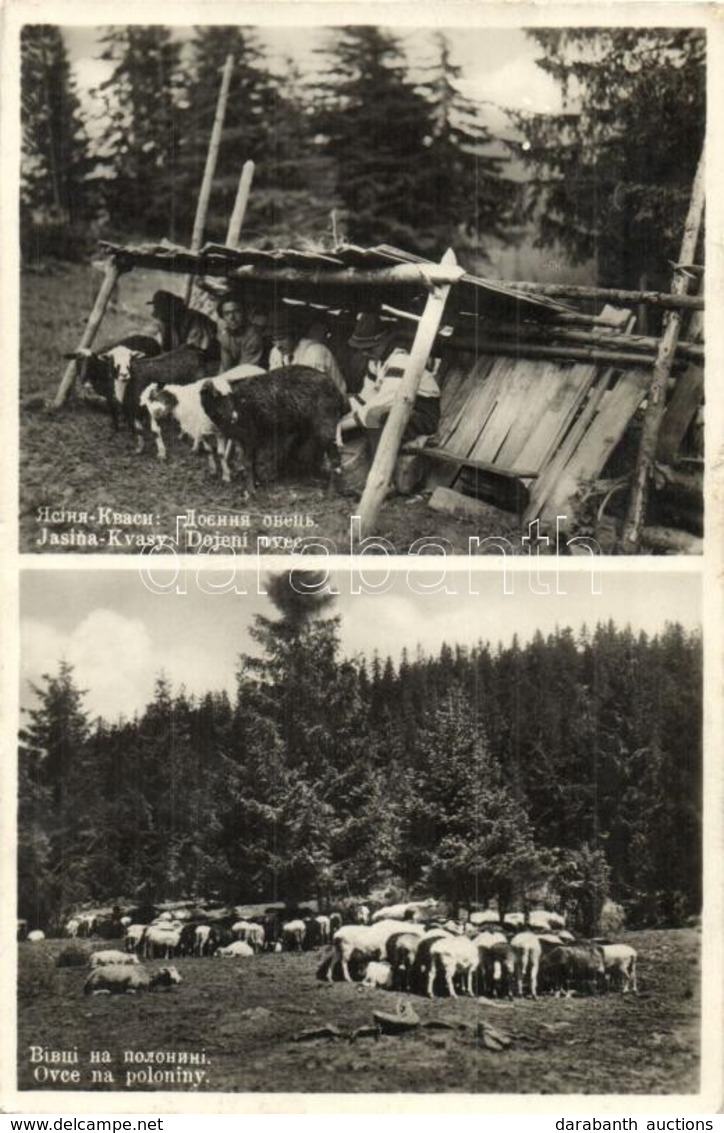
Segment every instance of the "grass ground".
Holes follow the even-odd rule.
[[[504,1002],[420,998],[337,982],[329,984],[315,978],[323,953],[265,954],[244,960],[184,959],[175,962],[184,982],[171,991],[135,997],[83,997],[86,969],[53,966],[66,941],[19,945],[19,1085],[20,1089],[191,1090],[223,1092],[565,1094],[682,1094],[698,1092],[699,1044],[699,933],[692,929],[632,932],[625,937],[639,951],[639,995]],[[165,1085],[136,1078],[126,1083],[126,1072],[139,1073],[145,1064],[124,1060],[123,1051],[145,1053],[156,1051],[191,1052],[206,1060],[188,1068],[205,1072],[198,1085]],[[79,1051],[80,1085],[38,1084],[30,1058],[30,1046]],[[398,1037],[360,1037],[350,1043],[348,1033],[372,1023],[373,1010],[395,1011],[398,999],[413,1004],[424,1026]],[[511,1036],[512,1045],[499,1053],[478,1045],[477,1024],[483,1021]],[[90,1050],[109,1051],[110,1061],[93,1064],[111,1071],[114,1080],[91,1082]],[[301,1032],[330,1026],[340,1029],[340,1037],[297,1041]],[[158,1063],[152,1069],[174,1070],[174,1064]]]
[[[63,353],[76,349],[102,277],[89,266],[67,265],[42,273],[23,273],[21,280],[20,439],[20,551],[43,553],[136,553],[166,537],[177,551],[289,552],[299,536],[324,536],[329,551],[350,552],[350,518],[356,507],[349,498],[328,495],[324,482],[308,477],[284,477],[259,490],[253,500],[245,501],[238,479],[227,485],[210,475],[204,457],[192,455],[185,441],[173,441],[166,465],[159,463],[147,445],[145,455],[137,456],[129,433],[113,434],[107,416],[76,400],[60,411],[50,414],[45,406],[55,395],[64,367]],[[397,554],[406,554],[415,539],[444,540],[445,553],[468,553],[470,537],[504,536],[520,550],[518,523],[512,515],[490,508],[488,524],[443,516],[430,510],[424,496],[392,498],[384,504],[377,533],[387,539]],[[121,277],[117,300],[106,316],[97,344],[102,345],[129,333],[151,330],[145,304],[156,288],[174,286],[162,273],[136,271]],[[203,517],[246,517],[244,528],[202,522],[176,542],[177,518],[191,509]],[[247,535],[245,547],[201,546],[196,540],[202,535],[227,534],[231,531]],[[58,518],[43,523],[43,507]],[[135,521],[140,512],[149,522]],[[282,542],[269,542],[276,535]]]

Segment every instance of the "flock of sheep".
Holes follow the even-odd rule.
[[[132,335],[99,353],[85,349],[75,353],[77,379],[80,386],[106,400],[114,432],[123,421],[137,438],[137,451],[142,453],[146,436],[154,437],[158,458],[167,458],[161,422],[174,421],[180,433],[191,440],[194,453],[201,448],[207,453],[211,473],[216,474],[216,452],[223,481],[230,481],[230,458],[235,445],[240,445],[245,461],[246,488],[253,490],[258,480],[257,454],[267,442],[286,450],[293,445],[307,453],[320,465],[324,457],[337,478],[340,470],[339,423],[347,408],[344,398],[330,377],[315,368],[291,364],[268,372],[256,365],[243,364],[216,375],[217,361],[196,345],[186,344],[161,355],[156,340],[144,335]]]
[[[539,908],[528,915],[510,913],[501,924],[494,909],[473,912],[465,922],[435,919],[436,902],[429,900],[384,907],[372,912],[366,904],[324,916],[302,911],[291,916],[275,908],[253,918],[197,918],[185,910],[166,911],[147,923],[133,923],[131,917],[120,918],[119,930],[124,932],[124,949],[96,951],[88,958],[91,971],[85,986],[86,993],[120,993],[172,986],[181,980],[176,968],[168,967],[150,975],[139,960],[171,960],[179,956],[248,958],[262,951],[299,951],[332,945],[318,970],[319,979],[348,981],[356,979],[367,985],[423,995],[474,996],[508,998],[546,994],[595,994],[612,990],[637,993],[636,950],[626,943],[584,940],[567,929],[563,916]],[[89,935],[88,918],[73,917],[64,928],[67,936]]]

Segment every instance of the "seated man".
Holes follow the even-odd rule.
[[[164,290],[158,290],[149,303],[153,308],[153,315],[160,326],[162,351],[167,352],[185,344],[194,345],[218,357],[219,345],[216,327],[212,319],[200,312],[188,307],[181,296]]]
[[[222,297],[217,305],[217,313],[220,319],[219,339],[221,351],[220,373],[241,364],[260,365],[264,352],[264,342],[260,327],[254,317],[246,321],[241,301],[231,293]]]
[[[309,327],[297,344],[293,354],[293,362],[297,364],[311,367],[321,371],[329,376],[345,398],[347,397],[346,383],[333,353],[325,341],[326,333],[324,323],[315,320]]]
[[[368,360],[367,374],[360,393],[350,398],[351,412],[341,423],[343,433],[359,424],[374,434],[371,439],[375,448],[381,430],[388,417],[405,373],[410,355],[405,347],[395,343],[395,330],[385,332],[375,315],[360,314],[349,344],[354,349],[364,352]],[[434,434],[439,424],[440,416],[440,390],[435,377],[435,368],[425,368],[419,384],[412,411],[401,440],[406,442],[418,436]]]
[[[269,335],[272,343],[269,358],[269,371],[285,366],[291,365],[295,360],[294,355],[297,342],[297,336],[293,329],[287,312],[283,310],[274,313],[269,328]]]

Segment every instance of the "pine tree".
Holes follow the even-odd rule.
[[[427,252],[438,244],[434,165],[430,160],[429,149],[433,141],[433,123],[430,105],[407,76],[406,65],[397,38],[372,26],[348,26],[336,30],[333,44],[325,52],[329,60],[328,79],[320,86],[323,102],[317,121],[320,132],[326,137],[326,150],[337,166],[337,191],[345,206],[349,240],[364,244],[388,242],[413,251]]]
[[[543,51],[538,64],[560,84],[567,103],[558,115],[517,115],[529,147],[524,153],[531,174],[529,216],[536,219],[541,246],[562,245],[576,262],[597,258],[601,283],[621,287],[667,286],[670,274],[669,260],[676,260],[695,171],[702,149],[706,119],[705,33],[697,28],[544,29],[529,33]]]
[[[434,169],[432,192],[439,231],[438,252],[449,246],[469,248],[484,258],[486,239],[503,236],[505,222],[510,212],[511,184],[501,176],[504,160],[491,152],[492,135],[482,121],[479,107],[461,93],[459,84],[463,70],[453,62],[450,44],[444,33],[436,31],[433,35],[433,46],[436,56],[434,64],[428,67],[422,89],[431,107],[433,128],[427,159]]]
[[[179,206],[177,195],[177,147],[179,134],[180,62],[181,44],[173,39],[169,28],[158,25],[126,25],[112,28],[100,41],[105,47],[100,57],[115,64],[112,75],[100,87],[98,93],[104,100],[107,125],[101,139],[99,162],[105,169],[105,196],[113,223],[131,232],[158,238],[176,235]]]
[[[82,827],[77,819],[87,811],[93,766],[88,759],[89,722],[82,703],[84,694],[75,684],[72,665],[61,662],[56,676],[43,674],[43,686],[32,686],[39,705],[26,711],[29,723],[20,731],[19,764],[19,805],[20,823],[19,854],[20,882],[19,903],[21,907],[42,910],[44,921],[57,917],[67,902],[87,894],[87,862],[82,853]]]
[[[90,166],[87,136],[61,30],[57,26],[29,24],[23,27],[21,33],[21,204],[24,209],[37,211],[62,223],[73,224],[87,217],[89,204],[86,181]]]

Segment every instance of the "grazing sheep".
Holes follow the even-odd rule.
[[[135,954],[124,952],[117,950],[103,950],[91,954],[88,963],[91,969],[107,966],[137,965],[139,962],[138,958]]]
[[[434,943],[442,939],[450,938],[451,934],[444,928],[438,927],[425,932],[420,938],[416,952],[410,984],[410,989],[418,994],[425,994],[429,973],[431,969],[431,950]]]
[[[159,955],[168,960],[176,955],[179,950],[183,926],[175,922],[167,922],[148,925],[143,938],[143,952],[146,959]]]
[[[386,955],[392,970],[392,986],[398,991],[411,991],[417,951],[422,938],[414,932],[398,932],[388,938],[386,946]]]
[[[333,947],[332,958],[326,976],[328,981],[332,981],[335,968],[338,964],[344,981],[351,981],[349,966],[350,961],[355,956],[359,962],[380,959],[386,948],[387,940],[393,935],[400,932],[400,922],[395,920],[385,920],[372,925],[344,925],[334,935],[332,943]],[[424,928],[420,925],[408,924],[407,932],[415,932],[420,936],[424,935]]]
[[[331,926],[330,917],[323,915],[319,915],[314,918],[317,928],[317,936],[320,944],[325,945],[329,943],[331,935]]]
[[[438,974],[443,977],[450,997],[457,997],[454,985],[455,976],[460,976],[463,980],[467,994],[473,998],[473,977],[479,962],[478,951],[473,942],[464,936],[442,938],[434,942],[430,950],[430,966],[428,974],[427,993],[428,998],[433,997],[435,979]]]
[[[563,929],[565,928],[565,917],[559,914],[542,909],[535,909],[530,912],[528,918],[528,926],[533,929],[545,931]]]
[[[202,956],[206,954],[210,954],[216,941],[216,933],[212,926],[204,924],[194,926],[194,934],[193,951],[198,956]]]
[[[490,924],[498,926],[500,920],[499,913],[490,908],[480,911],[475,911],[470,914],[469,919],[470,923],[477,927]]]
[[[480,972],[482,987],[482,994],[489,996],[505,997],[512,1000],[516,974],[516,955],[511,945],[506,941],[496,941],[493,945],[479,953],[481,963]]]
[[[634,994],[638,994],[636,975],[637,952],[632,946],[625,944],[614,944],[601,944],[601,949],[605,970],[606,983],[608,987],[614,986],[624,994],[631,990]]]
[[[119,966],[100,967],[91,972],[84,985],[84,994],[133,994],[163,988],[168,988],[181,982],[181,977],[175,967],[165,967],[152,974],[142,966],[118,965]]]
[[[247,464],[247,490],[253,491],[258,481],[257,458],[259,449],[267,442],[280,440],[312,443],[317,450],[317,459],[326,454],[334,475],[340,474],[340,453],[337,443],[337,426],[346,409],[345,399],[328,376],[313,368],[291,365],[236,383],[231,393],[225,395],[210,382],[204,383],[201,390],[201,406],[222,435],[240,444]]]
[[[127,927],[124,938],[126,952],[132,952],[140,947],[146,932],[147,926],[144,924],[132,924]]]
[[[523,996],[524,983],[527,982],[532,999],[537,999],[537,981],[542,949],[538,937],[532,932],[527,931],[518,933],[511,939],[510,943],[515,953],[516,987],[516,992],[519,997]]]
[[[595,994],[600,990],[604,990],[606,980],[603,953],[599,946],[585,942],[578,942],[573,945],[562,945],[543,955],[540,967],[541,982],[545,984],[546,988],[556,994],[570,994],[575,991],[580,993]]]
[[[304,920],[296,918],[282,925],[282,943],[285,950],[294,951],[302,951],[303,946],[306,934],[306,926]]]

